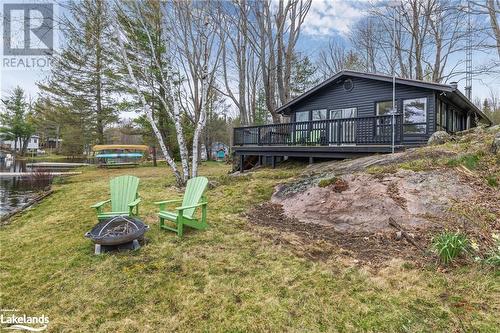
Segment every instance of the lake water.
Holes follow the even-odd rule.
[[[41,180],[28,177],[11,177],[1,178],[0,176],[0,216],[4,215],[21,206],[27,202],[31,198],[35,196],[37,192],[42,190],[49,185],[49,179]],[[0,160],[0,172],[31,172],[32,170],[27,164],[31,163],[31,161],[10,161]],[[56,162],[82,162],[79,160],[59,160]],[[56,169],[48,169],[44,168],[44,171],[50,171]],[[66,171],[63,169],[57,168],[58,171]],[[41,162],[39,159],[35,162]]]

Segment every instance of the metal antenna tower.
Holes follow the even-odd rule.
[[[471,5],[469,0],[467,3],[467,31],[466,54],[466,78],[465,93],[467,98],[471,101],[472,95],[472,36],[471,13]]]

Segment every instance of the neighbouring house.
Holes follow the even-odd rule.
[[[393,77],[385,75],[344,70],[280,107],[277,111],[282,115],[283,123],[235,128],[233,132],[233,150],[239,161],[241,170],[245,169],[246,160],[257,159],[262,163],[264,157],[271,160],[273,167],[276,161],[288,157],[308,157],[311,163],[315,158],[347,158],[374,153],[384,153],[425,144],[431,135],[437,131],[457,132],[476,126],[480,122],[492,125],[487,116],[459,91],[456,84],[443,84],[400,78],[395,78],[395,111],[393,115]]]
[[[40,147],[44,149],[56,149],[61,147],[62,145],[63,140],[59,138],[53,138],[49,137],[45,139],[44,142],[41,142]]]
[[[40,138],[38,135],[32,135],[28,141],[26,149],[27,152],[36,152],[39,150]],[[3,144],[8,146],[12,150],[16,149],[16,151],[21,151],[23,144],[22,142],[19,138],[17,141],[17,146],[14,140],[7,140],[3,141]]]

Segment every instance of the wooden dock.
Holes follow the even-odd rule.
[[[30,177],[34,175],[34,173],[30,172],[0,172],[0,178],[24,177]],[[42,173],[45,175],[56,176],[67,176],[78,175],[82,173],[80,172],[46,172]]]
[[[28,162],[27,167],[49,168],[68,168],[79,167],[88,166],[91,164],[87,163],[81,163],[61,162],[39,162],[35,163],[29,163]]]

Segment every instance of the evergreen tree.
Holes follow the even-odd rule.
[[[14,150],[20,149],[22,155],[26,150],[27,144],[30,138],[35,132],[35,127],[32,118],[32,113],[30,105],[26,101],[23,89],[18,86],[13,91],[11,95],[6,100],[2,100],[6,112],[0,113],[0,136],[5,140],[13,140],[15,143]],[[18,142],[20,145],[18,148]]]
[[[50,78],[45,82],[38,84],[41,89],[52,101],[56,105],[66,108],[82,124],[81,131],[85,133],[91,133],[90,138],[91,142],[104,143],[104,127],[116,120],[116,109],[112,94],[116,91],[113,83],[115,67],[113,59],[114,55],[112,41],[111,16],[110,3],[104,0],[84,0],[69,3],[68,8],[69,14],[64,17],[62,24],[65,44],[61,53],[55,56]]]
[[[316,74],[317,68],[310,60],[306,55],[304,58],[300,59],[300,54],[299,54],[294,57],[294,65],[292,69],[290,86],[291,90],[291,96],[295,97],[310,89],[319,82],[319,78]]]
[[[263,89],[261,89],[258,91],[255,111],[253,117],[253,124],[256,125],[261,125],[268,124],[271,120],[269,117],[269,113],[267,109],[265,98],[265,93]]]

